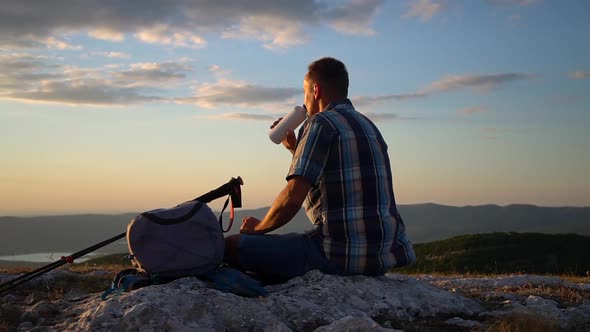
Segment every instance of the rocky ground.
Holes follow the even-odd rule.
[[[79,273],[66,270],[55,270],[0,298],[0,331],[343,331],[581,331],[590,331],[590,280],[579,278],[575,282],[556,277],[521,275],[474,277],[390,274],[375,278],[360,276],[346,277],[326,275],[314,270],[287,283],[265,287],[270,293],[266,298],[246,298],[212,289],[208,284],[196,278],[183,278],[164,285],[152,286],[115,296],[104,301],[99,297],[109,284],[113,273],[101,270]],[[0,274],[0,283],[12,279],[16,275]]]

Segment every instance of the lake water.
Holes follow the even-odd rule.
[[[73,253],[30,253],[32,254],[8,255],[4,256],[0,256],[0,261],[28,262],[39,263],[51,263],[60,260],[62,256],[68,256]],[[103,255],[105,255],[101,253],[90,253],[86,255],[76,259],[73,263],[79,263],[84,262],[90,259]]]

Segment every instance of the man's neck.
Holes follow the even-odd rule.
[[[331,104],[331,99],[325,100],[321,99],[319,102],[319,112],[324,112],[322,111],[326,110],[326,107]]]
[[[324,98],[319,100],[319,106],[320,112],[322,112],[326,110],[326,109],[330,104],[344,101],[348,98],[346,97],[332,97],[328,98]]]

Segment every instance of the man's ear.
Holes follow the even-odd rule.
[[[313,87],[314,93],[314,98],[318,99],[321,91],[321,87],[316,82]]]

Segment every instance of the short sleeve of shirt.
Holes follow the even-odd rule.
[[[287,178],[288,180],[297,175],[301,176],[310,182],[314,187],[318,183],[328,159],[333,140],[336,132],[328,123],[324,118],[321,122],[321,114],[317,114],[307,121],[302,135],[299,140],[292,160]]]

